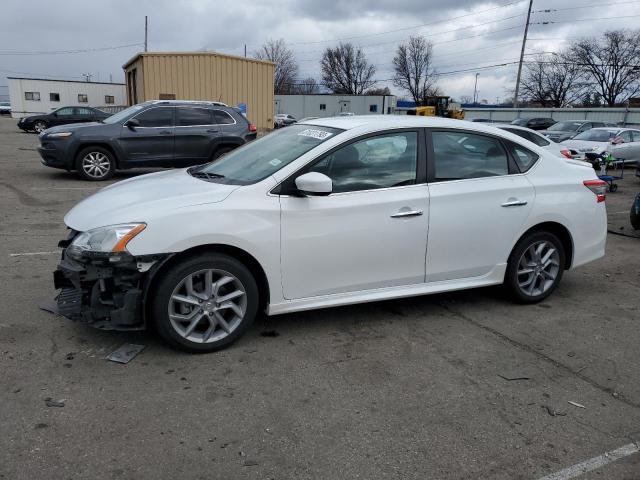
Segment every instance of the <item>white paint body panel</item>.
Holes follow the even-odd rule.
[[[148,227],[127,245],[133,255],[181,252],[202,245],[227,245],[244,250],[261,264],[269,285],[268,314],[273,314],[499,284],[503,281],[507,259],[516,241],[530,228],[546,221],[563,224],[571,234],[574,250],[572,268],[604,256],[606,233],[606,213],[604,203],[596,203],[595,195],[581,183],[596,176],[592,167],[563,160],[515,135],[482,124],[443,119],[405,116],[353,116],[313,120],[308,123],[346,129],[264,180],[248,186],[223,185],[192,178],[183,170],[167,171],[126,180],[104,189],[77,205],[64,218],[69,227],[82,231],[117,223],[146,222]],[[308,198],[281,196],[270,193],[280,182],[333,147],[367,133],[414,127],[460,128],[504,137],[535,151],[541,158],[527,174],[409,186]],[[423,210],[423,215],[391,219],[391,215],[404,209]],[[512,199],[526,200],[526,205],[505,208],[500,205]]]

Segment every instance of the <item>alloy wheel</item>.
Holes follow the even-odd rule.
[[[107,156],[100,152],[89,152],[82,160],[81,165],[84,172],[89,177],[97,179],[101,178],[108,174],[111,167],[110,162]]]
[[[518,263],[517,277],[518,285],[523,294],[532,297],[541,295],[553,287],[560,271],[560,256],[558,250],[551,242],[543,240],[534,243],[524,251]]]
[[[34,125],[34,129],[38,134],[42,132],[47,129],[47,127],[45,123],[41,121],[37,121]]]
[[[238,278],[226,271],[215,269],[206,269],[190,274],[181,281],[174,289],[169,300],[168,313],[171,325],[178,335],[192,342],[199,343],[207,343],[218,342],[232,333],[241,324],[247,309],[247,297],[245,288]]]

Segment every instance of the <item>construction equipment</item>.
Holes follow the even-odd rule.
[[[463,120],[465,115],[460,104],[454,102],[450,102],[450,97],[446,96],[431,96],[426,98],[422,105],[412,108],[407,111],[407,115],[430,116],[436,116],[440,117],[458,119]]]

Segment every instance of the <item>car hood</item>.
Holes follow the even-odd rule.
[[[595,147],[601,147],[602,150],[606,150],[607,146],[608,146],[608,142],[601,142],[582,140],[568,140],[563,142],[563,144],[572,149],[580,151],[591,151]]]
[[[221,202],[240,186],[214,183],[189,176],[186,169],[165,171],[144,175],[119,182],[109,186],[80,202],[67,213],[64,219],[66,226],[78,231],[84,231],[103,226],[134,222],[148,222],[159,216],[165,215],[169,211],[190,206]]]
[[[84,128],[99,125],[104,125],[99,122],[87,122],[85,123],[76,123],[60,125],[51,127],[46,130],[46,133],[52,133],[73,131]]]

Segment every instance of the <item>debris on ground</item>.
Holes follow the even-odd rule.
[[[579,403],[571,401],[568,401],[568,403],[578,408],[586,409],[587,408],[583,405]]]
[[[42,300],[38,302],[37,306],[42,310],[56,315],[59,314],[58,305],[55,294],[53,297],[49,297]]]
[[[44,400],[47,407],[64,407],[65,405],[65,400],[63,399],[59,400],[55,400],[50,397],[46,397]]]
[[[266,337],[278,337],[279,335],[279,333],[277,331],[273,330],[267,330],[262,332],[261,331],[261,336]]]
[[[548,414],[552,416],[553,417],[563,417],[567,415],[567,412],[562,412],[548,405],[542,405],[542,408],[546,409]]]
[[[573,357],[577,354],[575,352],[571,351],[567,353],[567,356],[569,357]]]
[[[530,380],[530,377],[522,376],[507,376],[500,374],[498,374],[498,376],[505,380],[510,381],[526,380]]]
[[[117,363],[126,364],[130,362],[134,358],[146,347],[145,345],[129,344],[124,344],[116,350],[110,353],[106,358],[106,359]]]
[[[245,460],[243,463],[244,466],[256,466],[260,464],[257,461],[253,460]]]
[[[71,352],[67,354],[65,358],[67,360],[74,360],[75,356],[75,352]]]

